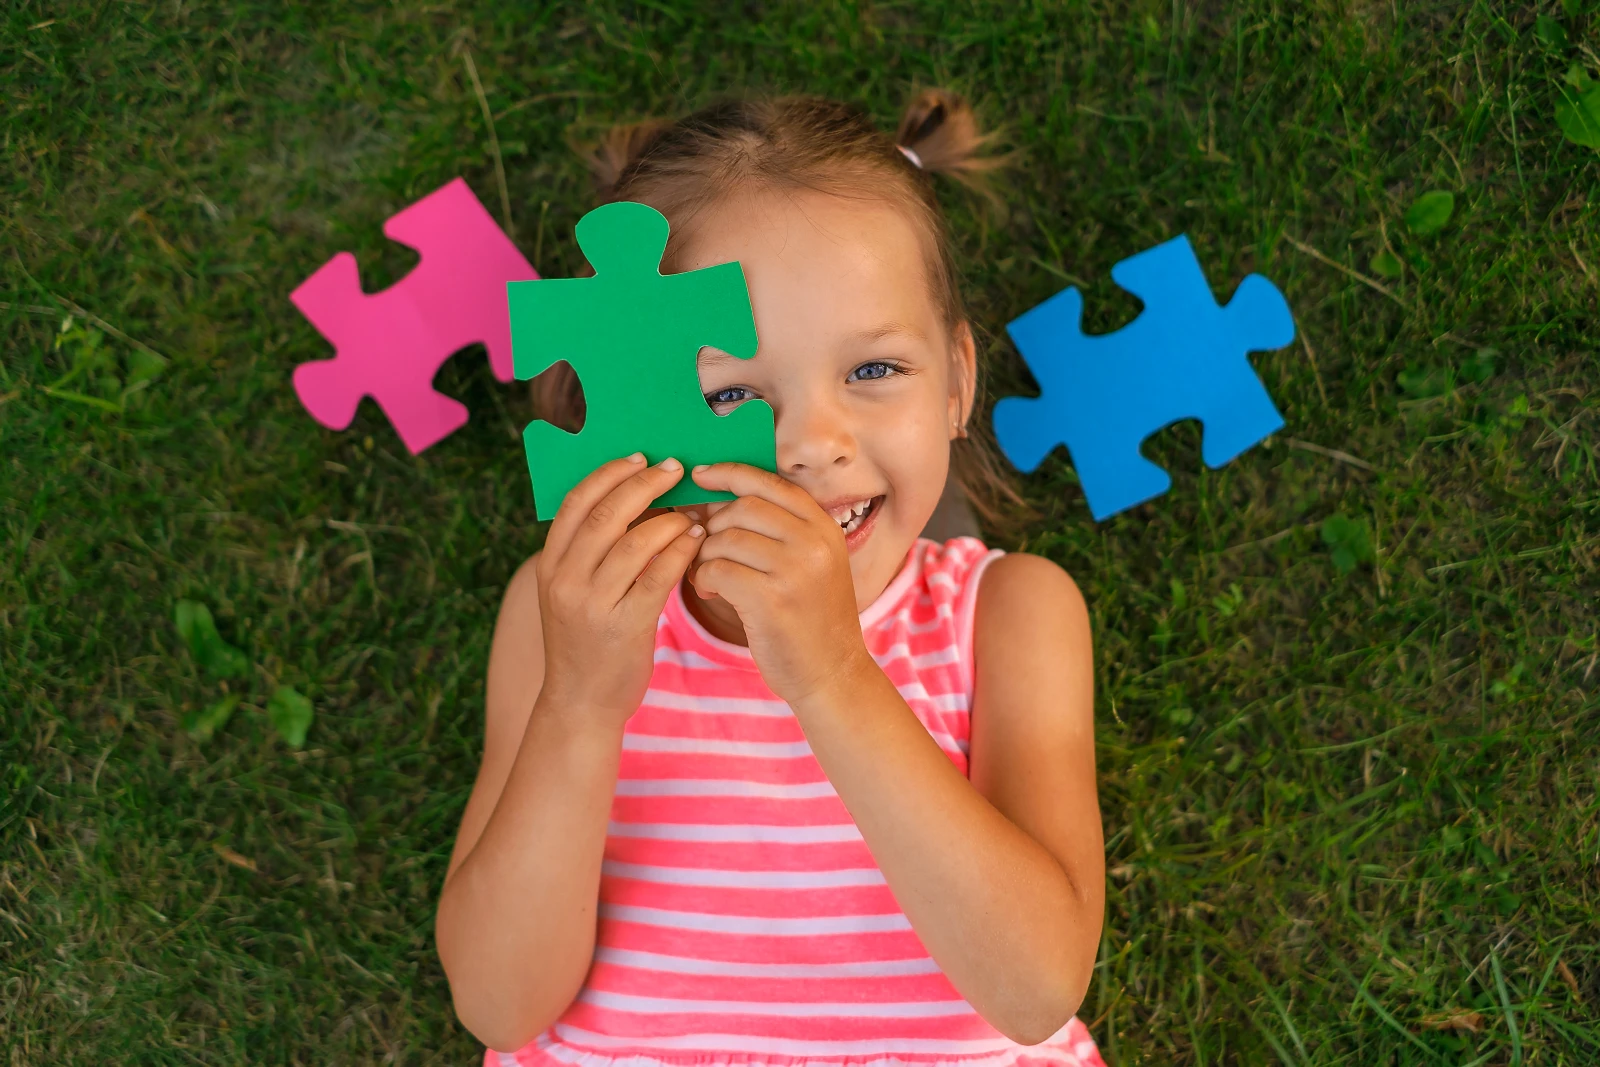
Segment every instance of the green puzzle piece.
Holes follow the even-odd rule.
[[[537,419],[524,428],[524,442],[539,521],[553,517],[568,492],[602,463],[639,451],[652,464],[673,455],[689,469],[698,464],[735,461],[776,470],[774,414],[765,401],[749,401],[720,417],[705,402],[696,370],[699,350],[709,346],[746,360],[756,354],[757,338],[743,270],[736,261],[685,273],[662,275],[658,268],[670,234],[667,219],[651,207],[633,202],[613,202],[590,211],[576,225],[576,238],[596,274],[591,278],[507,282],[514,377],[527,380],[564,359],[573,366],[587,401],[584,427],[576,435]],[[659,507],[734,499],[731,493],[699,489],[688,475],[651,505]]]

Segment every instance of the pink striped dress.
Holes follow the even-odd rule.
[[[1075,1018],[1041,1045],[1021,1046],[994,1029],[964,1000],[928,953],[897,903],[849,813],[817,762],[792,711],[766,687],[747,648],[714,638],[688,613],[679,587],[660,616],[650,690],[626,727],[603,862],[595,958],[581,993],[551,1027],[517,1052],[486,1052],[485,1067],[807,1067],[917,1065],[1105,1067],[1085,1026]],[[981,571],[1001,552],[967,536],[941,544],[919,539],[899,574],[860,618],[868,649],[950,760],[968,773],[973,618]]]

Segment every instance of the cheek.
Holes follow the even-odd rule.
[[[868,421],[875,463],[888,478],[904,504],[915,504],[937,501],[943,490],[949,462],[948,416],[942,405],[929,402],[904,407],[893,417],[884,417]]]

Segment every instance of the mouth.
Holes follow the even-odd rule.
[[[852,551],[864,542],[885,498],[882,494],[847,503],[829,509],[830,518],[837,522],[845,535],[847,545]]]

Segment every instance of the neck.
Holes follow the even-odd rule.
[[[682,582],[683,599],[688,612],[714,637],[737,645],[748,646],[748,641],[741,621],[737,613],[727,601],[719,597],[701,598],[686,577]]]

